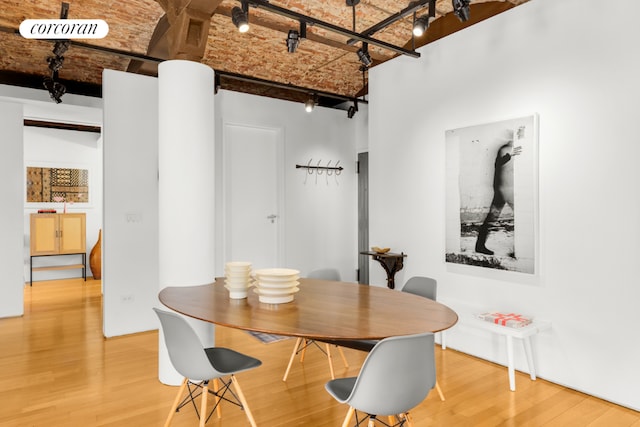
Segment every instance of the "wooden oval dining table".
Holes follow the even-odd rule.
[[[343,282],[304,278],[299,279],[299,290],[291,302],[279,304],[269,304],[260,302],[257,294],[250,288],[246,299],[230,299],[228,290],[224,287],[225,278],[216,278],[214,283],[195,286],[167,287],[160,291],[159,298],[162,304],[184,315],[222,326],[250,331],[320,340],[377,340],[393,336],[442,331],[452,327],[458,320],[457,314],[447,306],[427,298],[382,287]]]

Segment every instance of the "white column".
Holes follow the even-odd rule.
[[[214,208],[215,203],[214,180],[214,71],[209,67],[193,61],[173,60],[161,63],[158,70],[159,102],[159,273],[160,290],[168,286],[188,286],[206,284],[214,281]],[[159,354],[159,380],[165,384],[178,385],[182,378],[173,368],[169,360],[162,335],[160,333]],[[214,330],[211,324],[189,319],[204,345],[210,346],[214,345]]]

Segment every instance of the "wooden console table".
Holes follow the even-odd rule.
[[[385,253],[380,253],[373,251],[364,251],[359,254],[372,256],[372,258],[381,264],[387,275],[387,285],[389,289],[395,289],[395,274],[403,268],[403,260],[407,255],[403,253],[393,253],[389,252]]]
[[[35,213],[30,215],[30,286],[33,281],[33,271],[53,270],[82,269],[82,277],[86,282],[86,213]],[[81,264],[73,264],[33,267],[33,258],[48,256],[59,256],[62,255],[81,255]]]

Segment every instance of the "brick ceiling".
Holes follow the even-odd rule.
[[[249,7],[250,32],[240,34],[231,21],[231,10],[241,2],[234,0],[66,0],[69,5],[68,19],[104,19],[109,25],[109,33],[104,39],[74,40],[66,53],[63,66],[59,71],[59,78],[67,87],[67,92],[100,96],[102,72],[104,68],[153,75],[157,74],[157,60],[180,58],[200,61],[220,73],[220,88],[303,102],[313,91],[348,98],[360,97],[367,93],[366,76],[355,52],[362,44],[346,45],[347,37],[313,26],[307,26],[307,39],[302,40],[296,53],[288,53],[285,41],[289,29],[299,29],[299,23],[259,7]],[[15,32],[24,19],[56,19],[60,17],[62,1],[56,0],[3,0],[0,12],[0,83],[42,88],[42,79],[50,73],[47,62],[53,47],[52,41],[25,39]],[[471,0],[471,19],[463,24],[453,13],[451,0],[436,0],[435,17],[424,36],[411,40],[412,16],[401,19],[370,37],[409,50],[446,36],[529,0]],[[271,0],[270,4],[308,16],[353,31],[353,8],[347,5],[345,0]],[[355,32],[359,33],[408,7],[410,0],[361,0],[355,7]],[[181,41],[188,31],[181,24],[186,16],[187,22],[204,22],[200,48]],[[397,57],[397,53],[369,44],[374,66]],[[322,96],[323,102],[330,106],[344,100]],[[428,13],[428,6],[417,11],[418,16]],[[274,82],[279,85],[269,85],[264,82]]]

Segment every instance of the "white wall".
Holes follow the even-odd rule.
[[[158,304],[157,295],[159,290],[158,263],[158,91],[156,78],[109,70],[103,72],[104,125],[103,129],[104,149],[104,203],[103,248],[103,333],[108,337],[149,330],[157,328],[157,320],[151,308]]]
[[[359,153],[368,151],[368,131],[369,121],[368,104],[359,104],[359,110],[354,117],[356,120],[355,127],[356,125],[356,151]]]
[[[216,129],[222,129],[225,123],[230,123],[269,128],[281,130],[284,137],[285,212],[283,218],[285,247],[284,262],[282,266],[299,269],[303,274],[317,268],[331,267],[338,268],[344,280],[355,281],[357,265],[357,181],[355,172],[356,152],[356,125],[366,119],[366,112],[359,113],[352,119],[348,119],[346,111],[316,107],[312,113],[306,113],[302,104],[220,90],[217,96],[216,112],[221,112]],[[324,164],[331,159],[333,166],[339,160],[344,169],[340,176],[319,176],[305,175],[306,169],[296,169],[295,164],[307,164],[310,159],[322,160]],[[222,145],[220,131],[217,137],[217,144]],[[223,267],[224,261],[220,258],[216,264]],[[223,167],[219,163],[216,169],[221,173]],[[216,253],[222,257],[222,247]],[[223,156],[217,154],[220,163]],[[220,267],[219,275],[224,275]]]
[[[0,281],[0,318],[5,317],[22,315],[24,311],[23,306],[23,295],[22,256],[23,235],[22,231],[23,209],[22,177],[23,159],[23,106],[19,103],[0,102],[0,127],[2,134],[0,145],[0,169],[2,173],[0,181],[0,196],[2,211],[0,225],[0,270],[2,274]]]
[[[38,119],[57,122],[83,124],[89,124],[100,125],[102,122],[102,98],[79,95],[68,93],[64,95],[60,104],[55,103],[50,97],[48,91],[41,89],[36,89],[0,84],[0,98],[10,99],[24,104],[24,117],[31,119]]]
[[[535,357],[540,377],[640,410],[640,345],[636,328],[640,321],[637,261],[640,257],[640,223],[638,219],[640,170],[637,166],[640,155],[637,127],[640,93],[640,53],[628,43],[640,37],[639,2],[623,0],[615,5],[619,13],[602,14],[601,2],[594,0],[534,0],[421,49],[421,59],[399,58],[376,67],[370,72],[370,191],[371,241],[408,253],[404,269],[397,277],[400,284],[413,275],[429,275],[439,280],[439,298],[454,306],[465,303],[483,309],[514,310],[552,321],[552,330],[535,338]],[[539,148],[539,239],[540,273],[532,279],[514,274],[478,275],[478,268],[453,269],[444,264],[445,194],[445,130],[521,116],[538,112],[540,117]],[[461,326],[448,332],[448,345],[472,354],[505,363],[503,343]],[[372,283],[385,283],[380,267],[371,265]],[[526,366],[520,356],[516,366]]]
[[[284,266],[297,268],[304,272],[320,267],[335,266],[346,280],[354,280],[357,266],[357,228],[355,158],[355,118],[350,121],[344,111],[318,108],[308,115],[301,104],[230,92],[222,91],[215,96],[216,126],[216,192],[217,202],[215,218],[222,218],[221,187],[222,181],[222,124],[229,123],[281,129],[284,136],[285,156],[285,250]],[[103,237],[104,330],[106,337],[156,328],[150,308],[157,303],[158,283],[157,244],[157,134],[150,132],[157,117],[157,86],[155,79],[105,70],[104,88],[104,207],[105,211]],[[305,184],[303,171],[295,168],[295,163],[306,163],[309,158],[339,161],[345,168],[341,176],[326,181],[324,176],[319,177],[318,183],[310,176]],[[221,238],[216,240],[216,274],[222,276],[224,263]],[[141,222],[126,222],[129,214],[139,215]],[[218,219],[215,236],[222,236],[221,223]],[[366,114],[362,114],[360,120],[366,119]]]

